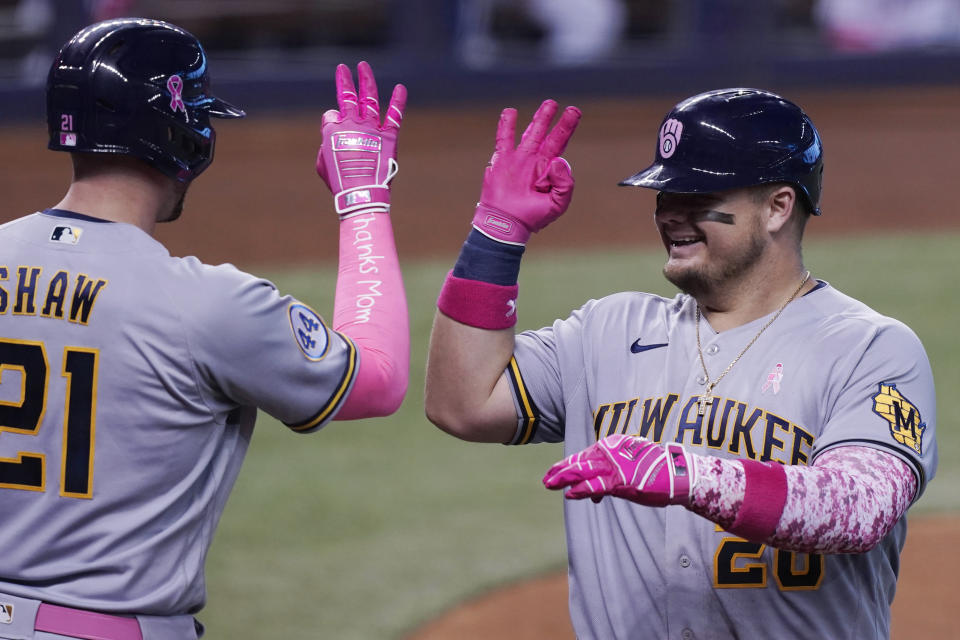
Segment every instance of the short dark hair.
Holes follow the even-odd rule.
[[[135,157],[121,154],[75,152],[70,154],[73,167],[73,180],[79,180],[92,178],[115,171],[121,167],[137,167],[157,171],[148,163]]]
[[[795,195],[795,199],[793,211],[793,216],[800,238],[802,238],[807,222],[813,214],[808,198],[802,196],[795,185],[787,182],[777,182],[773,183],[766,183],[746,188],[752,200],[758,204],[766,200],[773,192],[782,187],[788,187],[794,190]]]

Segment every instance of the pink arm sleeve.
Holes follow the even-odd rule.
[[[340,223],[339,268],[333,316],[333,328],[353,340],[359,351],[359,368],[354,386],[334,420],[346,420],[390,415],[398,409],[404,398],[408,386],[410,353],[409,322],[406,299],[389,215],[381,212],[356,215],[345,219]]]
[[[848,446],[832,449],[820,455],[810,467],[794,465],[781,466],[787,480],[782,509],[773,532],[762,539],[752,539],[786,551],[828,553],[856,553],[868,551],[878,544],[907,510],[917,490],[917,480],[906,463],[893,455],[867,447]],[[692,492],[690,509],[736,534],[742,519],[738,519],[748,493],[744,462],[695,455],[699,478]]]

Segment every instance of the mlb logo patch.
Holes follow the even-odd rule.
[[[60,140],[60,145],[73,147],[77,146],[77,134],[70,132],[62,132],[59,134]]]
[[[74,245],[78,244],[83,231],[80,227],[65,225],[59,225],[54,227],[50,237],[50,242],[69,244]]]
[[[7,603],[0,603],[0,624],[11,624],[13,621],[13,604]]]

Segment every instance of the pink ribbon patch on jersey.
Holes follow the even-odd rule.
[[[761,393],[766,393],[768,389],[772,389],[774,394],[779,394],[781,383],[783,376],[783,367],[782,363],[777,363],[773,369],[768,373],[767,378],[761,389]]]
[[[179,75],[172,75],[167,81],[166,85],[171,95],[170,103],[170,107],[173,112],[181,111],[186,115],[187,111],[182,98],[183,82]]]

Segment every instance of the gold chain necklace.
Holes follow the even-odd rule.
[[[699,358],[706,381],[706,387],[698,402],[698,415],[704,415],[708,405],[712,405],[713,400],[712,391],[720,381],[733,367],[760,336],[779,316],[790,302],[794,300],[810,277],[810,272],[806,271],[801,283],[789,298],[781,306],[769,321],[764,324],[757,333],[718,377],[711,382],[709,374],[704,359],[699,330],[701,312],[699,303],[696,308],[696,336]]]

